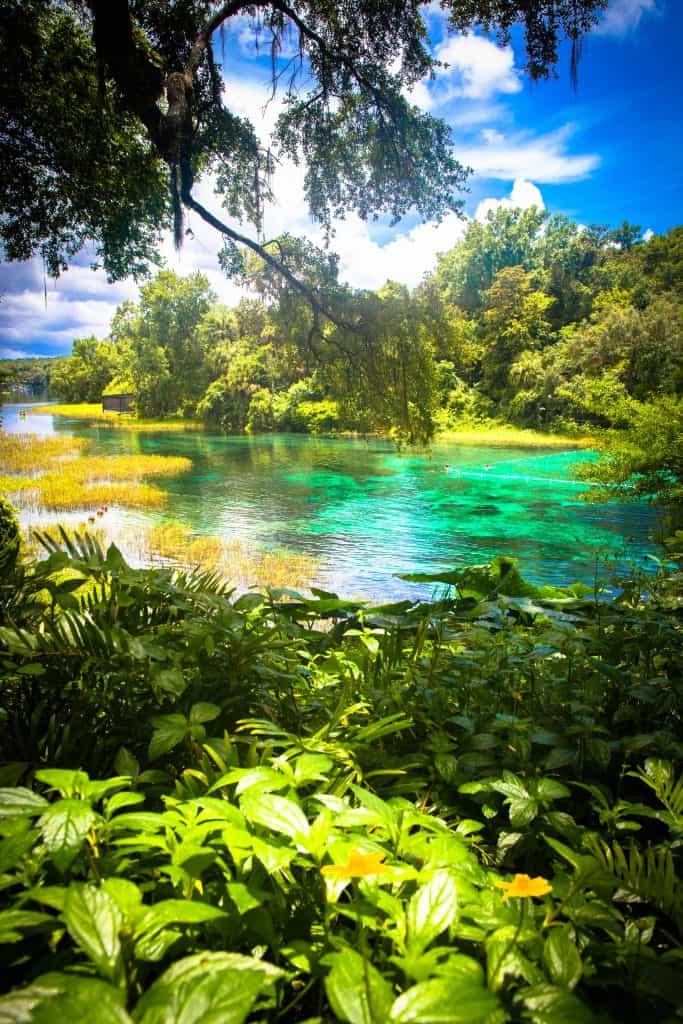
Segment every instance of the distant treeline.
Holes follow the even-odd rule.
[[[29,357],[18,359],[0,359],[0,385],[3,390],[14,388],[24,389],[32,394],[38,394],[45,391],[49,387],[52,375],[57,367],[65,361],[66,357]]]

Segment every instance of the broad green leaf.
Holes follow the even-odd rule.
[[[0,818],[14,816],[34,816],[42,813],[49,805],[48,801],[40,795],[24,787],[0,788]]]
[[[118,749],[114,763],[114,768],[119,775],[124,776],[129,776],[134,779],[138,776],[140,768],[139,762],[124,746]]]
[[[124,792],[115,794],[106,801],[106,816],[111,817],[117,811],[127,807],[136,806],[144,802],[145,798],[143,794],[131,792]]]
[[[30,1018],[32,1024],[56,1024],[76,1022],[80,1024],[132,1024],[131,1018],[126,1011],[123,1004],[123,994],[108,984],[98,979],[85,977],[79,975],[49,974],[38,979],[36,985],[43,985],[58,989],[55,994],[39,1003]]]
[[[61,799],[50,805],[37,823],[42,834],[43,840],[56,866],[63,871],[67,870],[78,854],[95,818],[95,813],[87,802],[74,799]]]
[[[486,1024],[501,1006],[497,997],[480,984],[445,977],[433,979],[414,985],[395,1000],[388,1019],[393,1024]]]
[[[64,769],[44,769],[36,772],[35,776],[37,780],[46,784],[50,789],[58,791],[62,797],[69,798],[87,795],[90,780],[87,774],[81,771]]]
[[[31,849],[40,834],[37,830],[27,828],[26,820],[18,819],[15,823],[20,829],[0,841],[0,874],[21,866],[22,857]]]
[[[138,922],[135,934],[136,938],[153,934],[168,926],[178,924],[195,925],[226,917],[225,912],[208,904],[186,900],[178,900],[168,899],[160,902],[148,909]]]
[[[151,685],[160,703],[162,694],[169,694],[173,697],[180,697],[187,687],[187,682],[181,670],[177,668],[168,668],[155,671],[151,678]]]
[[[575,943],[571,938],[568,925],[552,927],[548,932],[543,951],[543,958],[551,979],[556,984],[573,990],[581,977],[582,971],[582,964],[581,957]]]
[[[186,718],[180,714],[170,714],[163,716],[156,716],[151,719],[151,723],[154,727],[154,732],[149,745],[148,756],[153,760],[168,752],[184,740],[189,731],[189,724]]]
[[[241,808],[246,818],[251,821],[295,839],[299,836],[308,836],[310,828],[307,818],[299,806],[289,799],[268,793],[259,792],[255,793],[247,792],[240,802]]]
[[[12,909],[0,912],[0,944],[7,944],[19,941],[23,938],[25,932],[30,931],[35,928],[59,928],[60,924],[58,920],[50,915],[39,912],[20,909]]]
[[[247,885],[239,881],[234,883],[228,883],[227,888],[228,894],[234,903],[240,915],[242,915],[255,908],[261,905],[261,900],[252,894]]]
[[[333,768],[333,762],[329,757],[319,754],[303,754],[296,759],[294,763],[294,776],[296,784],[301,784],[308,781],[317,781],[325,778],[326,774]]]
[[[565,786],[556,780],[546,777],[539,780],[537,787],[537,794],[539,798],[545,801],[566,798],[571,796],[570,790]]]
[[[142,893],[136,884],[127,879],[115,877],[108,877],[102,883],[102,888],[114,901],[125,918],[135,914],[142,906]]]
[[[94,802],[96,802],[112,793],[130,786],[131,780],[131,776],[117,776],[102,780],[91,780],[88,785],[86,795]]]
[[[537,801],[533,799],[514,799],[509,802],[509,816],[510,824],[516,829],[524,827],[528,825],[537,817],[539,810],[539,805]]]
[[[214,952],[204,952],[183,959],[173,964],[140,999],[134,1012],[136,1024],[242,1024],[248,1015],[259,993],[272,985],[273,981],[283,974],[281,970],[263,961],[237,954]]]
[[[123,915],[117,903],[109,892],[92,885],[80,885],[72,884],[67,893],[64,907],[63,918],[72,937],[84,950],[104,977],[119,987],[124,981],[124,969],[120,938],[120,933],[124,920]]]
[[[48,1000],[52,997],[59,994],[60,988],[54,984],[47,984],[37,982],[23,989],[18,989],[0,997],[0,1024],[30,1024],[33,1019],[33,1012],[43,1000]]]
[[[446,869],[438,869],[428,883],[420,887],[410,899],[407,910],[407,946],[413,954],[421,952],[443,931],[454,923],[457,911],[457,886],[452,874]]]
[[[564,989],[549,985],[536,985],[522,992],[521,997],[529,1018],[535,1024],[597,1024],[598,1019],[585,1004],[572,993],[568,992]]]
[[[238,796],[249,789],[258,787],[261,791],[270,791],[284,789],[290,787],[290,781],[282,773],[267,767],[259,767],[252,769],[234,769],[219,778],[209,789],[209,793],[236,782],[235,795]]]
[[[391,985],[375,967],[362,955],[351,949],[346,949],[342,952],[331,954],[326,960],[333,965],[325,980],[325,987],[330,1004],[338,1017],[349,1024],[386,1024],[393,1001]]]
[[[189,720],[193,725],[215,720],[220,715],[221,710],[217,705],[206,702],[195,703],[191,708]]]

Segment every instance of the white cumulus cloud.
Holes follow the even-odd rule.
[[[509,196],[498,200],[490,198],[480,201],[475,212],[475,219],[481,222],[485,221],[489,213],[501,208],[510,209],[518,208],[525,209],[535,206],[539,209],[544,209],[545,205],[540,189],[533,183],[524,179],[517,179]]]
[[[485,37],[473,34],[450,36],[435,47],[434,58],[448,66],[435,69],[435,79],[419,82],[413,89],[410,95],[411,101],[426,110],[441,107],[455,99],[482,102],[501,94],[514,94],[522,89],[521,77],[514,65],[514,52],[510,46],[501,47]]]

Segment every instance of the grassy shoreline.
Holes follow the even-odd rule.
[[[445,442],[484,446],[491,445],[530,448],[565,448],[584,449],[594,447],[596,441],[588,435],[576,436],[553,433],[546,433],[528,428],[519,428],[505,423],[479,426],[466,426],[456,429],[438,432],[435,437],[435,442]]]
[[[437,431],[433,439],[435,443],[446,442],[485,446],[494,445],[530,448],[568,448],[585,449],[593,446],[595,442],[589,435],[573,435],[543,432],[529,428],[520,428],[512,425],[493,422],[479,425],[464,425],[460,428]],[[138,431],[186,431],[207,429],[202,422],[194,420],[138,419],[132,414],[103,411],[98,403],[60,404],[38,406],[27,409],[27,413],[35,415],[52,415],[81,420],[93,425]],[[355,432],[345,432],[337,436],[352,438],[361,436]]]
[[[30,407],[25,410],[30,415],[50,415],[81,420],[87,424],[116,429],[126,429],[137,431],[183,432],[203,429],[205,425],[195,420],[137,419],[133,414],[104,411],[99,403],[89,403],[67,404],[59,404]]]

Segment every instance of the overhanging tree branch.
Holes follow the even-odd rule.
[[[282,262],[272,256],[264,246],[228,226],[205,207],[193,196],[190,190],[184,188],[181,195],[183,203],[203,220],[220,233],[231,240],[250,249],[283,278],[306,299],[316,316],[323,316],[341,329],[354,330],[356,325],[348,324],[339,318],[322,302],[314,291],[302,281]]]

